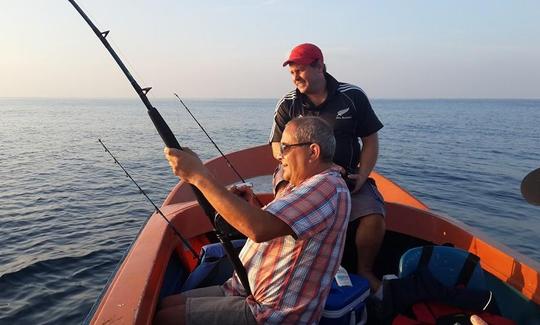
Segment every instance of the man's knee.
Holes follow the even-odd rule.
[[[383,216],[379,214],[372,214],[364,216],[360,219],[359,224],[356,231],[356,246],[370,246],[374,245],[379,246],[383,239],[385,232],[385,221]]]

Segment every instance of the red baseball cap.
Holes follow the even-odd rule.
[[[309,43],[305,43],[297,46],[293,48],[290,54],[288,59],[283,64],[283,66],[293,63],[301,64],[306,65],[310,64],[317,60],[323,61],[323,55],[320,49],[316,45]]]

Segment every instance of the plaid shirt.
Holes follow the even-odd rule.
[[[286,187],[284,195],[262,208],[290,226],[296,237],[290,236],[279,237],[263,243],[256,243],[248,239],[240,254],[240,258],[246,269],[253,295],[246,298],[249,305],[258,323],[279,324],[316,324],[319,320],[334,276],[339,266],[343,251],[346,229],[350,211],[350,195],[345,183],[337,169],[332,168],[313,176],[295,188],[291,185]],[[225,292],[230,295],[246,295],[235,273],[224,285]]]

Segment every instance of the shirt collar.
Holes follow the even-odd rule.
[[[326,72],[324,74],[326,80],[326,84],[327,92],[328,93],[327,98],[323,104],[325,103],[333,97],[337,92],[338,86],[338,82],[333,76]],[[314,109],[316,108],[306,95],[302,94],[296,87],[296,92],[297,98],[300,98],[303,106],[308,109]]]
[[[308,181],[312,178],[318,175],[328,174],[340,177],[342,176],[341,172],[342,168],[338,165],[332,164],[332,166],[323,171],[318,174],[314,175],[309,178],[305,180],[300,184],[297,187],[301,186],[303,184]],[[293,191],[296,187],[291,184],[289,182],[288,184],[285,188],[285,190],[287,194]]]
[[[333,76],[328,73],[325,72],[325,78],[327,82],[327,87],[328,95],[329,97],[335,95],[337,92],[338,86],[338,82]]]

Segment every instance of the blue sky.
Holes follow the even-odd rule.
[[[372,98],[540,98],[540,1],[283,1],[277,0],[249,1],[95,0],[78,0],[101,30],[111,29],[109,40],[142,86],[153,86],[152,97],[169,98],[176,91],[184,97],[277,98],[292,88],[288,73],[281,63],[291,48],[298,43],[311,42],[320,46],[324,53],[329,72],[340,80],[360,85]],[[16,1],[0,0],[0,97],[134,97],[133,90],[102,45],[68,1]]]

